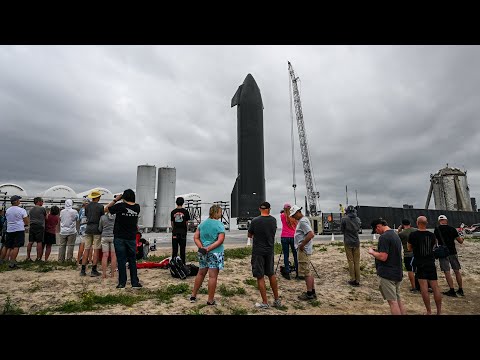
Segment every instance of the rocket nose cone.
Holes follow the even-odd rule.
[[[255,84],[256,86],[256,82],[252,75],[249,73],[246,77],[243,84],[245,85],[250,84]]]

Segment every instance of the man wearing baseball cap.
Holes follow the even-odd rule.
[[[10,199],[12,206],[7,209],[6,213],[7,229],[6,246],[7,250],[6,259],[10,261],[9,267],[13,268],[17,267],[16,260],[20,247],[23,247],[25,242],[25,226],[29,226],[29,219],[26,210],[20,207],[20,200],[22,197],[14,194]]]
[[[278,286],[274,271],[274,249],[275,235],[277,227],[277,222],[275,218],[270,215],[270,204],[266,201],[259,205],[260,216],[253,218],[248,231],[248,237],[253,238],[252,255],[251,259],[252,271],[253,276],[257,279],[258,288],[262,299],[262,303],[256,303],[255,307],[262,309],[269,308],[266,292],[266,288],[264,276],[268,276],[274,297],[273,307],[281,307],[281,301],[278,292]]]
[[[311,256],[313,251],[313,246],[312,241],[314,234],[309,222],[308,218],[304,217],[301,211],[302,208],[297,205],[293,205],[290,210],[290,216],[299,222],[298,223],[295,232],[294,242],[297,250],[298,264],[298,275],[304,277],[306,283],[307,291],[298,297],[301,300],[312,300],[317,298],[314,286],[314,279],[311,273],[309,265]]]
[[[460,272],[461,267],[459,262],[455,244],[456,239],[458,243],[462,244],[464,240],[458,233],[456,229],[448,224],[448,218],[444,215],[440,215],[438,218],[439,226],[435,228],[434,232],[439,244],[442,245],[446,245],[449,251],[449,256],[445,258],[439,258],[440,269],[444,272],[446,280],[449,286],[449,290],[442,293],[445,295],[453,297],[457,297],[457,295],[464,296],[462,285],[462,276]],[[458,286],[458,290],[455,293],[453,281],[450,270],[450,264],[454,272]]]
[[[85,231],[85,240],[84,253],[82,256],[82,266],[80,274],[82,276],[86,276],[86,267],[90,251],[93,251],[93,263],[90,275],[92,277],[101,276],[97,269],[98,257],[98,253],[101,248],[101,233],[99,230],[99,224],[101,216],[104,214],[104,207],[99,202],[102,194],[97,190],[93,190],[88,196],[88,198],[92,199],[90,204],[85,209],[85,215],[87,218],[87,225]],[[91,250],[92,246],[94,250]]]

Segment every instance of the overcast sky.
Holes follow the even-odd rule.
[[[0,183],[10,182],[23,186],[30,197],[58,184],[68,185],[78,193],[99,186],[115,192],[136,187],[137,166],[143,164],[176,167],[176,194],[197,192],[205,202],[229,200],[237,173],[237,107],[230,108],[231,99],[249,72],[253,75],[261,91],[264,106],[265,166],[267,200],[271,202],[274,213],[278,213],[285,201],[293,202],[291,151],[291,119],[287,60],[291,62],[300,81],[301,97],[305,125],[321,210],[337,212],[339,203],[345,204],[347,184],[349,204],[356,204],[355,189],[360,205],[401,207],[407,203],[423,209],[428,192],[430,175],[447,165],[467,169],[471,196],[479,200],[480,182],[479,154],[480,140],[478,118],[480,111],[480,46],[186,46],[0,46],[0,152],[1,162]],[[306,193],[298,137],[295,124],[295,140],[297,203],[303,206]],[[434,208],[433,196],[429,208]]]

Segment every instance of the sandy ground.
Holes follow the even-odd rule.
[[[321,278],[315,277],[316,292],[318,297],[316,301],[301,301],[296,298],[305,290],[305,281],[287,280],[278,274],[279,291],[284,306],[279,309],[271,308],[263,310],[256,309],[253,304],[261,300],[260,296],[251,273],[250,256],[243,259],[226,259],[225,268],[219,275],[216,296],[217,306],[206,306],[207,295],[204,291],[199,294],[197,303],[191,304],[189,298],[194,280],[194,276],[183,280],[172,278],[168,269],[138,269],[139,276],[144,288],[138,291],[128,287],[123,291],[115,289],[117,279],[106,279],[79,276],[79,270],[74,267],[57,267],[53,271],[41,272],[22,269],[8,270],[4,264],[0,273],[0,313],[7,308],[21,309],[26,314],[48,313],[53,314],[63,314],[67,312],[54,311],[69,301],[78,303],[94,295],[102,296],[123,294],[134,298],[144,295],[144,299],[130,306],[121,304],[98,304],[94,310],[69,312],[75,314],[155,314],[159,315],[174,314],[249,314],[276,315],[291,314],[306,315],[349,314],[370,315],[377,314],[386,315],[390,313],[388,304],[383,300],[379,291],[373,258],[367,253],[368,247],[373,246],[371,241],[362,243],[361,254],[361,286],[355,288],[348,285],[348,269],[342,242],[336,241],[315,245],[312,261]],[[461,245],[457,245],[462,269],[465,297],[454,298],[443,296],[443,314],[480,314],[480,240],[467,240]],[[401,287],[404,302],[408,314],[421,315],[426,311],[420,294],[413,294],[409,292],[410,285],[405,271]],[[170,300],[160,301],[150,294],[166,289],[170,285],[188,284],[183,293],[175,294]],[[443,276],[438,267],[439,285],[443,291],[449,289]],[[272,291],[268,288],[269,303],[273,301]],[[430,295],[433,311],[435,308],[432,293]],[[206,289],[208,274],[202,287]],[[155,255],[161,255],[159,249]],[[276,264],[279,255],[275,255]]]

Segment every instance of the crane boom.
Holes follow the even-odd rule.
[[[297,83],[298,77],[296,77],[292,66],[290,62],[287,63],[292,84],[292,90],[298,130],[299,140],[302,157],[303,167],[305,179],[309,209],[310,215],[315,216],[319,215],[320,210],[318,204],[319,192],[315,191],[315,185],[313,179],[311,166],[306,134],[300,97]]]

